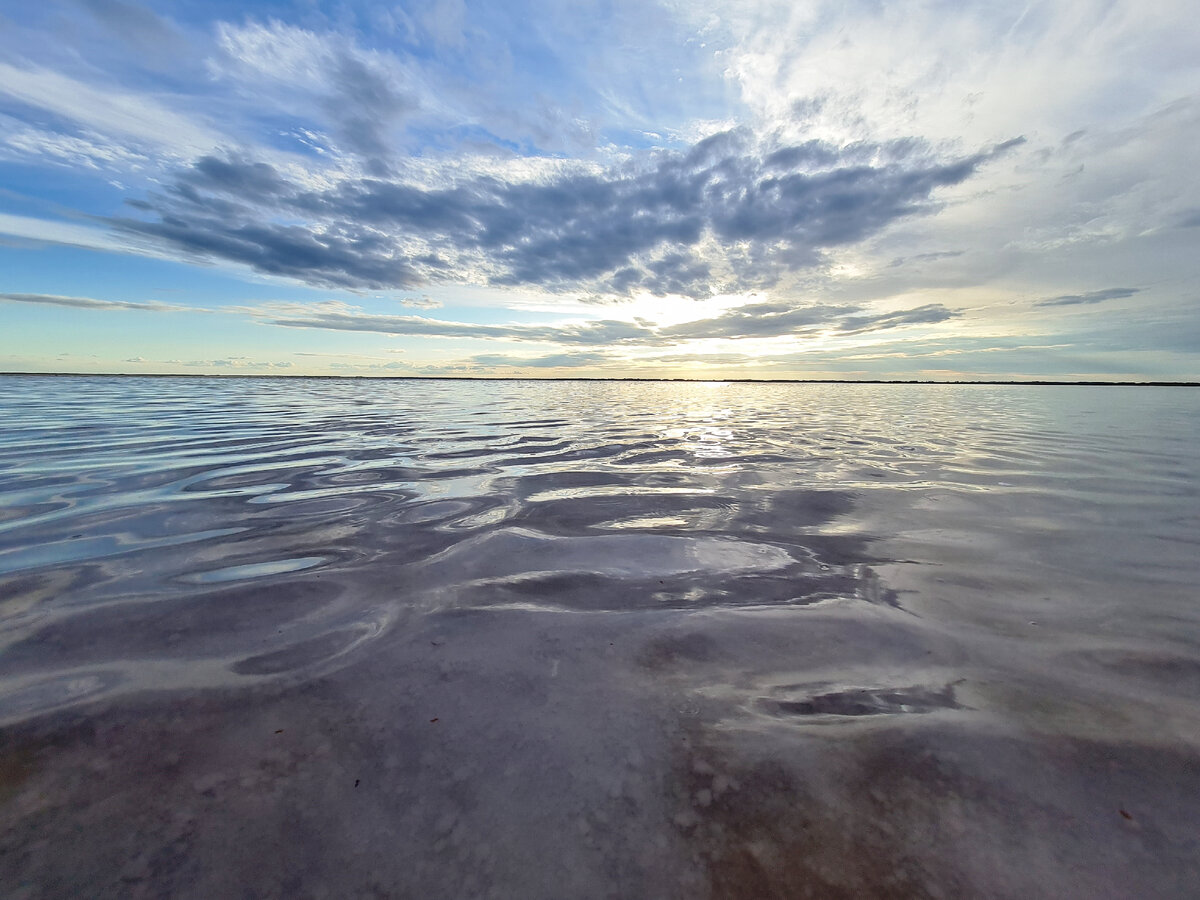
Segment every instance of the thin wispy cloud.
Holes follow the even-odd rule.
[[[3,85],[3,93],[22,103],[57,115],[78,127],[92,128],[96,133],[123,137],[137,146],[151,147],[157,151],[183,155],[199,152],[225,142],[222,134],[196,118],[180,114],[147,96],[125,92],[114,86],[90,83],[41,67],[22,67],[0,61],[0,81]]]
[[[937,303],[907,310],[865,315],[856,306],[750,304],[711,318],[663,326],[647,320],[594,320],[555,325],[481,324],[446,321],[424,317],[376,315],[347,309],[296,317],[274,317],[271,308],[249,312],[274,326],[424,337],[482,339],[571,345],[668,347],[696,340],[755,338],[810,337],[824,333],[862,333],[896,328],[908,325],[932,325],[961,315]]]
[[[154,301],[143,302],[99,299],[86,297],[22,293],[0,293],[0,302],[44,305],[91,310],[134,310],[144,312],[199,311],[194,307]]]
[[[946,259],[950,259],[962,256],[964,251],[956,250],[954,251],[944,251],[921,253],[915,254],[911,256],[894,258],[888,265],[891,268],[914,263],[928,263],[935,262]]]
[[[426,295],[415,297],[403,297],[397,301],[402,305],[410,308],[430,310],[439,308],[444,304]]]
[[[479,354],[470,358],[475,365],[489,367],[546,368],[575,368],[601,366],[612,361],[611,355],[603,352],[573,352],[567,353],[550,354],[534,357],[522,357],[504,354]]]
[[[1050,307],[1084,305],[1090,305],[1116,299],[1124,299],[1139,293],[1139,288],[1109,288],[1078,294],[1066,294],[1040,300],[1033,304],[1038,307]]]

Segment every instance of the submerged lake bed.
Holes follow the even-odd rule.
[[[0,891],[10,897],[1077,897],[1193,897],[1200,875],[1200,391],[1181,387],[478,381],[3,376],[0,395]]]

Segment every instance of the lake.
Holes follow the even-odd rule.
[[[491,897],[502,898],[1195,897],[1200,865],[1200,389],[1149,387],[65,377],[0,376],[0,890],[7,897]]]

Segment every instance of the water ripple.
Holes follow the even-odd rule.
[[[1188,418],[1154,416],[1162,394],[1123,412],[1119,428],[1087,390],[768,385],[457,383],[11,377],[0,379],[0,405],[7,425],[0,442],[0,620],[8,636],[0,676],[17,679],[7,708],[24,714],[89,700],[118,668],[124,684],[147,684],[137,671],[176,662],[171,684],[211,682],[216,671],[266,678],[352,660],[409,614],[455,608],[628,609],[804,609],[838,603],[899,610],[933,622],[948,612],[1008,623],[1051,618],[1023,601],[1006,610],[986,600],[977,585],[1068,584],[1077,598],[1098,581],[1089,614],[1103,623],[1114,591],[1143,579],[1179,591],[1195,575],[1194,502],[1200,487]],[[1156,444],[1147,447],[1144,429],[1157,428]]]

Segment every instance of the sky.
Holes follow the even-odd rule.
[[[752,0],[421,0],[407,3],[81,0],[0,1],[0,371],[316,375],[743,378],[1200,380],[1200,19],[1191,0],[1059,0],[1045,3]]]

